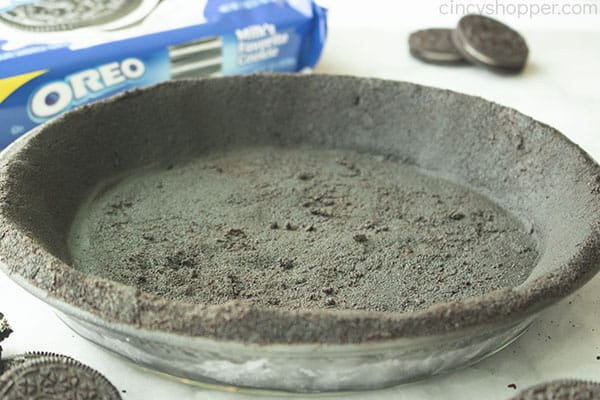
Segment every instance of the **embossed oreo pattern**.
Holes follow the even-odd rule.
[[[52,354],[48,355],[39,352],[37,356],[33,354],[25,355],[23,360],[15,364],[0,377],[0,397],[4,400],[11,400],[35,398],[42,398],[46,400],[90,400],[94,399],[115,400],[120,400],[121,396],[116,388],[100,373],[69,357]]]
[[[25,30],[36,31],[60,31],[69,30],[111,22],[128,14],[134,10],[141,4],[143,0],[45,0],[19,6],[0,15],[0,21],[4,22]]]
[[[524,67],[529,53],[528,47],[523,37],[516,31],[504,24],[491,18],[479,15],[467,15],[460,20],[452,36],[455,46],[465,58],[472,62],[492,68],[519,71]]]

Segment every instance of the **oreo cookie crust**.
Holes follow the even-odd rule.
[[[24,359],[12,365],[0,378],[0,398],[4,400],[31,399],[58,400],[86,400],[90,399],[117,400],[121,399],[119,392],[103,375],[89,367],[69,357],[54,354],[36,353],[23,356]]]
[[[454,44],[452,38],[452,29],[433,28],[414,32],[410,35],[408,40],[410,53],[416,58],[427,63],[447,65],[445,64],[464,64],[466,61]]]
[[[467,15],[460,19],[457,27],[452,34],[452,40],[458,51],[468,60],[473,63],[485,66],[500,72],[519,72],[525,67],[529,52],[528,47],[523,37],[516,31],[504,24],[491,18],[479,15]]]
[[[600,383],[577,380],[558,380],[534,386],[526,389],[509,400],[596,400],[600,399]]]
[[[184,378],[262,388],[301,391],[374,389],[421,378],[478,361],[518,337],[543,309],[575,291],[593,276],[600,264],[600,167],[585,152],[555,130],[515,111],[479,98],[402,82],[329,75],[295,75],[269,74],[166,82],[73,110],[18,141],[0,156],[0,270],[65,315],[64,320],[79,334],[142,365]],[[325,151],[351,151],[380,163],[402,163],[448,179],[487,197],[515,217],[534,242],[538,256],[529,278],[520,285],[453,302],[438,303],[415,312],[307,308],[298,310],[259,306],[240,300],[219,304],[176,301],[74,268],[70,237],[76,212],[86,206],[92,193],[109,195],[115,184],[155,171],[174,174],[190,163],[232,151],[267,145],[297,149],[303,146]],[[316,198],[298,188],[310,188],[320,170],[314,164],[285,178],[290,192],[310,195],[306,207],[296,202],[294,211],[323,223],[336,218],[334,213],[361,203],[343,198],[346,185]],[[301,227],[292,215],[264,214],[264,226],[273,237],[299,235],[296,246],[313,239],[321,225]],[[236,221],[236,225],[219,227],[208,245],[252,250],[253,240],[248,228]],[[369,249],[377,235],[389,235],[373,214],[343,238],[356,252]],[[445,213],[414,218],[415,224],[469,222],[470,213],[448,207]],[[343,158],[333,171],[343,180],[360,180],[368,170]],[[104,209],[124,230],[134,205],[123,201]],[[166,255],[174,268],[187,273],[190,258],[176,251]],[[293,272],[300,260],[284,253],[274,260],[283,272]],[[277,188],[247,182],[265,198],[278,194]],[[140,236],[138,241],[148,247],[165,244],[158,235]],[[375,192],[371,195],[390,198],[390,208],[405,202],[390,192]],[[239,276],[230,276],[229,293],[242,295]],[[387,281],[400,280],[407,269],[399,257],[396,275],[388,274]],[[207,176],[228,172],[214,161],[203,173]],[[450,272],[443,260],[420,265]],[[334,297],[336,287],[321,286],[318,295]],[[182,230],[177,242],[190,241],[194,236]],[[501,271],[511,267],[503,257],[495,267]],[[239,199],[219,189],[231,206]],[[208,187],[204,181],[190,173],[195,185]],[[437,197],[414,193],[440,206]],[[197,257],[204,257],[202,243],[196,243]],[[493,233],[483,220],[479,232]],[[241,204],[237,215],[252,215]],[[245,172],[246,166],[238,160],[237,173]],[[201,356],[208,369],[197,370]],[[337,247],[330,258],[345,254]],[[95,329],[84,328],[93,317]],[[265,360],[260,369],[251,360]],[[415,244],[402,238],[408,250]],[[420,275],[414,286],[419,289],[423,280]],[[159,220],[148,221],[162,230]],[[188,203],[197,209],[203,206],[192,201]],[[457,246],[465,254],[471,249]],[[358,281],[362,271],[354,270]]]
[[[24,30],[44,32],[73,30],[84,27],[105,24],[121,18],[138,8],[143,0],[45,0],[19,6],[14,8],[7,12],[0,14],[0,21]]]

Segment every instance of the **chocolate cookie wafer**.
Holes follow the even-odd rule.
[[[51,357],[71,358],[71,357],[51,352],[41,351],[32,351],[27,353],[14,356],[1,360],[0,365],[0,375],[12,368],[16,366],[21,365],[28,361],[36,359]]]
[[[452,39],[452,29],[433,28],[416,31],[409,36],[409,51],[414,57],[426,63],[439,64],[465,64],[466,60],[456,48]]]
[[[103,375],[89,367],[69,357],[53,354],[39,353],[35,355],[24,355],[24,359],[14,364],[0,376],[0,398],[4,400],[40,399],[51,400],[89,400],[93,399],[120,400],[121,396],[118,391]]]
[[[452,35],[453,42],[459,52],[470,62],[484,66],[500,72],[512,73],[521,71],[525,66],[529,52],[528,47],[523,37],[516,31],[504,24],[494,19],[480,15],[468,15],[461,18]]]
[[[0,21],[21,29],[29,31],[47,32],[72,30],[84,27],[105,24],[124,17],[139,7],[143,0],[44,0],[18,6],[5,13],[0,14]]]

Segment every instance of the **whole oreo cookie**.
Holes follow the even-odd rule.
[[[458,51],[468,60],[474,63],[482,65],[501,72],[519,72],[525,67],[529,52],[528,47],[523,37],[517,32],[503,23],[488,17],[480,15],[466,15],[460,19],[457,28],[453,31],[452,39]]]
[[[526,389],[509,400],[596,400],[600,399],[600,383],[577,380],[559,380],[534,386],[530,388]]]
[[[409,37],[409,52],[416,58],[427,63],[440,64],[462,64],[466,62],[465,58],[461,54],[457,49],[453,42],[451,29],[433,28],[413,32]]]
[[[1,21],[24,30],[43,32],[72,30],[84,27],[105,24],[121,18],[136,9],[141,4],[143,0],[43,0],[15,7],[7,12],[0,14]]]
[[[10,366],[0,377],[0,398],[4,400],[40,399],[49,400],[90,400],[94,399],[113,400],[122,400],[118,390],[100,373],[69,357],[50,353],[29,353],[22,356],[16,357],[14,362]]]

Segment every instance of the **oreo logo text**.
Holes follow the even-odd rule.
[[[145,72],[145,64],[137,58],[128,58],[118,62],[107,63],[94,68],[81,71],[70,75],[61,81],[54,81],[43,86],[34,93],[30,101],[30,112],[35,118],[42,119],[53,117],[68,109],[71,104],[79,104],[92,97],[96,97],[129,80],[140,78]]]

